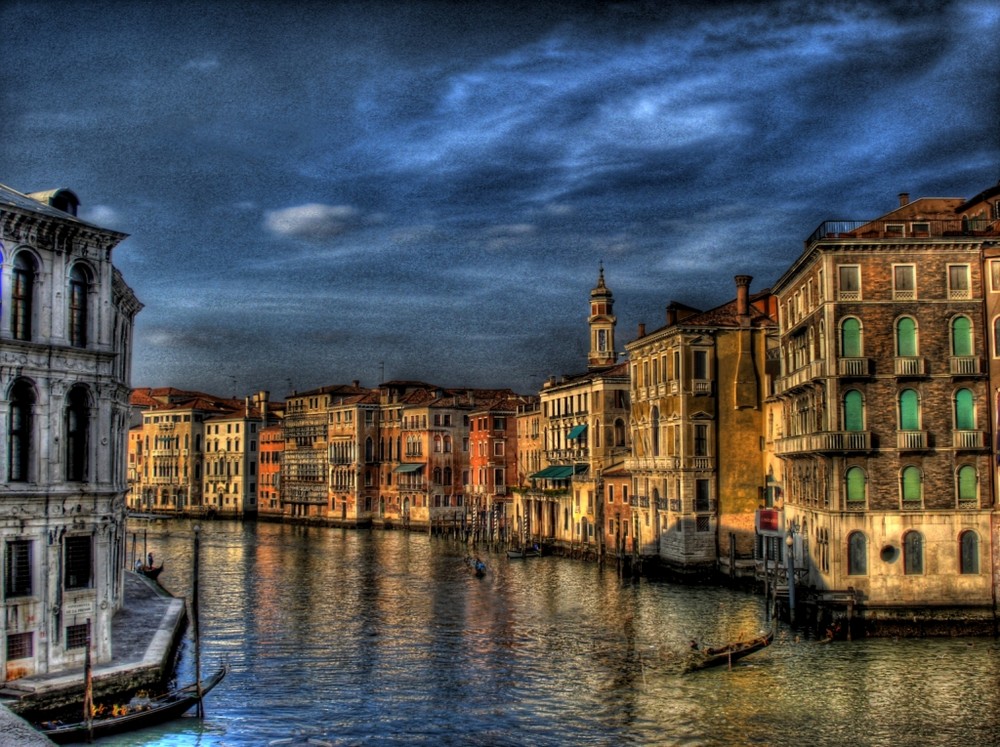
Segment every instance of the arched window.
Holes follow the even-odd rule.
[[[448,485],[452,484],[452,469],[449,467],[445,467],[443,471],[443,484]]]
[[[993,357],[1000,357],[1000,317],[996,317],[993,322]]]
[[[32,429],[33,421],[32,412],[35,401],[34,389],[28,381],[22,379],[15,382],[11,389],[8,434],[8,451],[9,481],[14,482],[27,482],[30,478],[30,462],[32,454]]]
[[[374,443],[372,437],[367,437],[365,444],[365,461],[369,463],[374,461]]]
[[[650,421],[652,456],[659,456],[660,437],[659,430],[659,412],[658,408],[654,406],[651,412]]]
[[[816,357],[820,359],[824,359],[826,355],[826,345],[825,322],[821,320],[818,326],[818,348]]]
[[[848,536],[848,575],[867,575],[867,539],[863,533],[855,531]]]
[[[968,530],[961,533],[959,539],[960,561],[960,573],[965,574],[979,574],[979,541],[978,536],[974,531]]]
[[[71,390],[68,397],[65,415],[66,473],[66,480],[79,482],[87,480],[88,474],[89,422],[89,397],[85,387],[77,386]]]
[[[33,292],[35,280],[36,266],[33,258],[27,252],[21,252],[15,257],[12,274],[12,306],[11,331],[14,339],[21,340],[31,340],[32,331],[33,303]]]
[[[845,393],[843,401],[843,414],[844,430],[857,432],[865,430],[864,403],[863,398],[860,391],[852,389]]]
[[[954,410],[955,426],[956,430],[974,430],[976,426],[975,406],[973,393],[968,389],[962,388],[955,393]]]
[[[901,472],[901,492],[903,501],[921,502],[922,498],[922,475],[920,469],[912,465],[903,468]]]
[[[625,424],[622,419],[619,418],[614,421],[614,429],[615,447],[623,447],[626,445]]]
[[[441,484],[442,472],[440,467],[435,467],[433,471],[432,480],[433,478],[433,484],[437,485]]]
[[[77,263],[70,272],[68,329],[70,346],[78,347],[86,347],[88,340],[88,304],[89,274],[82,264]]]
[[[963,316],[959,316],[952,320],[951,331],[952,355],[956,357],[967,357],[973,355],[972,348],[972,342],[971,323],[968,317]]]
[[[975,467],[971,465],[964,465],[957,470],[957,488],[958,500],[964,502],[973,502],[977,500],[978,496],[978,475]]]
[[[906,431],[913,431],[920,430],[920,414],[919,397],[916,391],[912,389],[906,389],[900,392],[898,403],[899,430]]]
[[[923,544],[922,535],[917,531],[908,531],[903,538],[903,549],[904,571],[905,575],[918,575],[923,573]]]
[[[863,469],[855,466],[848,469],[845,474],[846,498],[849,503],[864,503],[866,499],[866,476]]]
[[[910,317],[901,317],[896,324],[896,357],[913,357],[917,355],[917,345],[916,322]]]
[[[851,317],[844,319],[841,325],[841,356],[845,358],[850,358],[861,357],[862,353],[861,326],[859,319]]]

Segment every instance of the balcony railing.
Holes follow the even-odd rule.
[[[927,447],[927,431],[918,430],[912,431],[901,431],[897,432],[897,448],[900,450],[925,450]]]
[[[872,363],[870,358],[864,357],[843,357],[838,359],[838,373],[840,376],[853,377],[864,377],[871,376],[872,370]]]
[[[1000,221],[981,219],[972,220],[952,219],[922,219],[920,220],[843,220],[823,222],[805,242],[807,246],[813,242],[826,239],[895,239],[960,236],[993,236],[1000,235]]]
[[[775,453],[780,454],[786,454],[820,452],[855,451],[866,451],[871,449],[871,431],[850,431],[848,432],[828,432],[808,434],[780,439],[775,442]]]
[[[926,373],[925,358],[917,356],[895,357],[895,376],[924,376]]]
[[[953,356],[950,360],[950,373],[954,376],[979,375],[981,372],[981,364],[979,356]]]
[[[953,433],[953,444],[955,449],[978,450],[986,447],[986,435],[984,430],[955,430]]]
[[[779,378],[777,386],[782,391],[795,388],[803,385],[811,381],[822,378],[826,373],[826,361],[821,359],[812,361],[793,372],[787,376]]]

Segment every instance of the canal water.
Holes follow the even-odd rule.
[[[591,563],[553,557],[514,560],[486,554],[488,573],[477,579],[466,562],[464,546],[416,533],[321,528],[262,523],[207,522],[201,532],[202,672],[208,672],[225,660],[233,668],[222,684],[207,697],[205,721],[189,717],[158,728],[99,742],[118,745],[992,745],[1000,744],[1000,644],[993,639],[868,640],[825,644],[780,626],[775,644],[733,667],[684,674],[683,663],[691,638],[713,643],[751,635],[765,628],[762,597],[724,589],[623,580]],[[193,523],[180,520],[133,521],[129,527],[165,567],[160,582],[177,595],[190,594]],[[187,684],[194,675],[191,641],[186,642],[178,667],[178,679]]]

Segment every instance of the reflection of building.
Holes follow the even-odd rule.
[[[1000,235],[996,188],[971,201],[953,198],[900,199],[900,207],[875,220],[823,223],[806,242],[804,252],[775,285],[780,314],[782,375],[775,389],[784,411],[776,451],[785,460],[785,523],[794,531],[797,562],[808,570],[805,583],[827,593],[853,588],[861,604],[887,618],[903,608],[963,607],[987,616],[992,604],[992,548],[991,515],[994,469],[990,451],[991,397],[984,359],[988,354],[981,252]]]
[[[753,516],[765,487],[765,458],[762,446],[764,402],[767,396],[765,369],[767,340],[774,327],[772,302],[769,291],[749,295],[750,276],[736,277],[737,299],[703,313],[675,303],[668,307],[666,325],[647,335],[642,327],[639,338],[627,346],[631,363],[632,405],[632,452],[626,463],[634,479],[633,494],[641,505],[651,505],[658,513],[658,532],[646,532],[640,553],[658,553],[666,567],[679,572],[714,572],[720,565],[724,572],[742,558],[751,566],[754,549]]]
[[[520,493],[522,505],[517,513],[536,518],[544,537],[547,527],[552,526],[552,538],[562,544],[579,547],[599,555],[605,551],[606,534],[602,496],[604,492],[603,472],[621,468],[629,449],[628,426],[628,364],[619,364],[614,335],[613,295],[605,283],[602,267],[597,285],[590,293],[590,347],[587,372],[545,381],[539,397],[545,466],[527,475],[531,485]]]
[[[75,217],[79,201],[72,191],[60,190],[28,196],[0,186],[0,265],[2,269],[0,309],[0,384],[4,449],[0,450],[0,537],[4,578],[1,622],[0,683],[31,674],[52,673],[83,666],[89,639],[94,661],[109,662],[112,654],[111,620],[122,604],[125,539],[126,452],[133,320],[142,306],[111,263],[111,252],[126,235],[87,224]]]

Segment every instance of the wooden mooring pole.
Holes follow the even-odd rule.
[[[193,529],[194,533],[193,547],[192,582],[192,618],[194,645],[195,671],[196,686],[198,699],[197,704],[197,714],[198,718],[204,718],[204,710],[201,685],[200,650],[199,590],[200,564],[200,533],[201,529],[199,525],[195,525]]]

